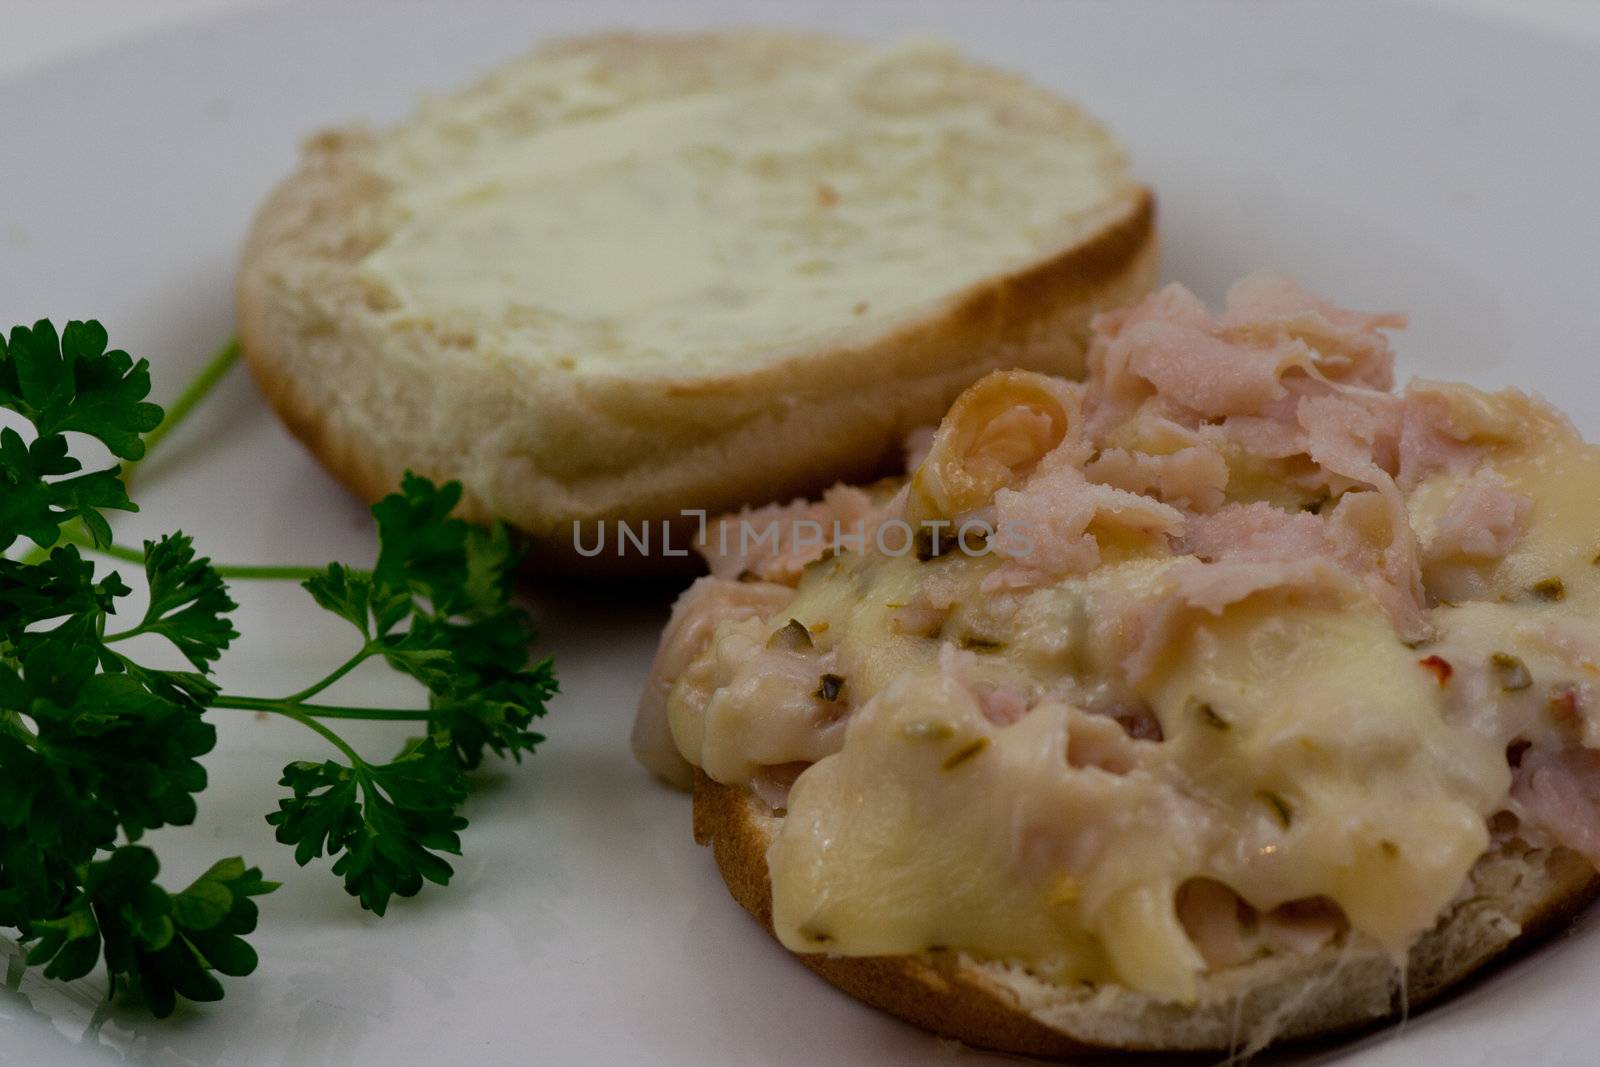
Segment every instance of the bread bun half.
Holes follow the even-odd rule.
[[[1559,925],[1600,893],[1600,876],[1586,860],[1565,848],[1535,849],[1515,839],[1501,839],[1477,862],[1466,885],[1436,925],[1412,947],[1404,978],[1380,948],[1350,938],[1305,956],[1275,955],[1207,975],[1197,1004],[1178,1004],[1117,987],[1063,986],[1047,982],[1019,966],[948,951],[892,958],[798,954],[800,961],[835,987],[875,1007],[941,1035],[983,1048],[1053,1058],[1109,1051],[1254,1053],[1268,1044],[1342,1033],[1381,1022],[1440,996],[1497,958]],[[733,898],[771,933],[771,888],[765,856],[783,821],[748,789],[724,786],[697,772],[693,802],[695,839],[709,847]]]
[[[754,31],[690,36],[603,35],[552,44],[381,133],[359,128],[322,133],[307,144],[302,165],[260,208],[244,250],[236,285],[241,346],[264,393],[289,427],[340,480],[367,499],[391,491],[405,469],[464,483],[467,518],[505,518],[528,533],[542,555],[574,570],[652,571],[672,563],[661,551],[577,553],[572,524],[591,548],[600,524],[657,522],[795,496],[883,469],[909,429],[936,421],[963,386],[1000,366],[1080,374],[1090,316],[1145,293],[1157,272],[1153,201],[1108,133],[1066,101],[1009,74],[967,62],[947,48],[913,43],[884,49],[816,34]]]

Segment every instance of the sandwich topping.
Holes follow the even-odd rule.
[[[1282,278],[1254,277],[1237,284],[1219,316],[1178,286],[1096,321],[1086,384],[1012,370],[983,378],[958,399],[903,485],[831,490],[822,500],[728,517],[705,532],[711,570],[678,603],[641,708],[635,750],[657,772],[684,783],[693,767],[718,782],[749,787],[784,817],[768,856],[776,933],[795,951],[889,956],[945,948],[1016,963],[1063,982],[1114,983],[1167,999],[1193,999],[1202,976],[1271,952],[1303,952],[1361,937],[1400,959],[1454,899],[1493,840],[1566,847],[1600,863],[1600,452],[1541,399],[1418,380],[1396,392],[1386,331],[1404,320],[1337,309]],[[748,530],[774,521],[781,534],[753,543]]]

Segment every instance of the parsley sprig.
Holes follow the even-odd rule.
[[[326,855],[348,891],[375,913],[453,875],[447,856],[460,854],[468,773],[488,755],[519,760],[543,739],[531,726],[557,688],[550,662],[530,657],[535,631],[511,596],[518,555],[504,526],[478,527],[452,517],[462,489],[407,474],[399,490],[373,506],[380,551],[371,572],[333,564],[319,569],[214,565],[180,532],[132,548],[113,544],[107,511],[133,511],[123,463],[86,471],[69,434],[93,438],[115,459],[132,465],[173,422],[149,401],[149,365],[113,349],[98,322],[71,322],[60,332],[44,321],[0,337],[0,405],[32,425],[31,441],[11,425],[0,430],[0,553],[26,541],[37,547],[19,559],[0,555],[0,926],[15,928],[48,978],[81,978],[103,960],[113,988],[132,986],[156,1015],[170,1014],[179,999],[216,1000],[224,992],[215,975],[247,975],[258,961],[245,939],[258,922],[254,898],[277,887],[238,857],[222,859],[184,890],[164,889],[156,853],[138,842],[149,829],[192,824],[207,777],[200,760],[217,742],[208,715],[221,710],[263,711],[300,722],[331,746],[332,758],[289,763],[279,781],[287,792],[267,819],[301,866]],[[299,578],[317,605],[348,621],[356,632],[352,655],[327,675],[282,698],[222,693],[210,674],[236,638],[227,578]],[[428,693],[426,709],[350,707],[319,702],[321,693],[374,658],[415,679]],[[405,721],[419,730],[387,761],[363,756],[328,724],[341,719]],[[85,549],[142,565],[148,600],[142,617],[119,629],[110,625],[131,589],[115,569],[101,573],[82,553]],[[189,669],[153,669],[124,651],[135,637],[159,638],[181,655]],[[238,353],[230,347],[186,390],[174,413],[187,412],[224,373]]]

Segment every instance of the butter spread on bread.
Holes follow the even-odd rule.
[[[910,428],[935,422],[964,387],[999,365],[1081,375],[1090,316],[1146,294],[1156,275],[1154,203],[1107,132],[1060,96],[931,43],[876,46],[816,33],[747,30],[709,34],[609,34],[551,42],[382,131],[352,126],[312,138],[300,167],[258,211],[236,281],[241,346],[265,394],[290,427],[342,481],[375,500],[409,470],[462,483],[464,517],[508,520],[527,534],[542,569],[635,573],[684,567],[660,546],[668,523],[681,556],[686,509],[718,513],[878,473]],[[627,550],[617,524],[649,532],[651,550]]]
[[[1011,122],[996,122],[989,102],[951,92],[943,72],[959,60],[949,47],[928,41],[869,49],[759,83],[620,107],[514,139],[488,139],[460,148],[448,166],[414,164],[412,142],[394,141],[376,162],[405,191],[396,199],[403,218],[388,241],[362,263],[362,273],[399,302],[399,316],[438,320],[467,314],[547,362],[565,357],[615,373],[671,370],[686,350],[705,363],[777,357],[813,336],[818,322],[864,325],[892,321],[954,290],[1027,266],[1043,243],[1105,205],[1106,159],[1099,143],[1038,134],[1051,108],[1021,95]]]

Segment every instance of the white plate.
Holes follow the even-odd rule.
[[[1160,196],[1169,274],[1215,300],[1235,275],[1272,265],[1354,306],[1408,309],[1414,326],[1401,342],[1402,373],[1456,376],[1489,386],[1516,380],[1557,398],[1591,434],[1600,431],[1600,376],[1591,360],[1600,321],[1600,215],[1593,199],[1600,168],[1600,55],[1511,25],[1419,6],[1265,4],[875,3],[524,4],[406,5],[375,2],[269,8],[174,30],[0,84],[0,321],[99,316],[117,343],[153,360],[159,396],[169,397],[231,329],[229,281],[237,245],[255,202],[292,164],[297,140],[324,123],[399,117],[417,91],[447,89],[548,34],[595,26],[800,21],[876,38],[930,29],[1078,98],[1117,129]],[[215,857],[240,852],[287,884],[264,902],[258,973],[228,982],[227,1000],[156,1023],[120,1007],[97,1011],[101,989],[92,980],[61,988],[28,973],[17,995],[0,992],[0,1061],[38,1064],[117,1057],[160,1063],[916,1063],[968,1055],[834,993],[773,946],[732,902],[690,834],[687,800],[655,784],[629,760],[625,732],[669,593],[581,588],[538,604],[565,690],[547,723],[550,743],[525,766],[495,772],[475,799],[455,884],[397,904],[381,922],[361,912],[324,869],[298,870],[264,823],[282,763],[319,752],[317,739],[288,723],[225,718],[198,826],[155,835],[173,884]],[[146,509],[118,526],[125,539],[183,526],[221,560],[362,562],[372,550],[366,516],[284,435],[240,375],[159,453],[136,494]],[[1593,1005],[1600,941],[1591,915],[1574,932],[1395,1031],[1310,1055],[1362,1064],[1593,1063],[1600,1022]],[[294,589],[239,585],[241,641],[221,666],[231,691],[286,692],[341,659],[347,636]],[[379,676],[348,683],[350,701],[406,692]]]

